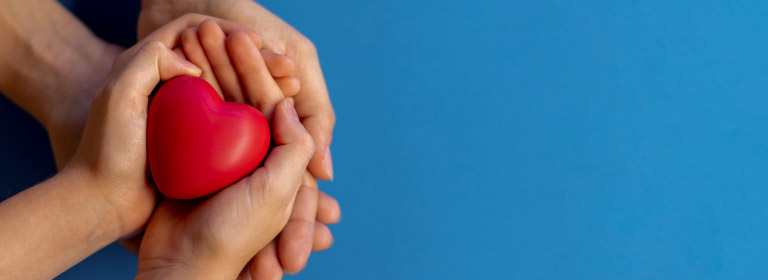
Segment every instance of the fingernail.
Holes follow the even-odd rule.
[[[330,177],[330,180],[333,180],[333,167],[331,154],[330,147],[327,147],[323,156],[322,163],[325,169],[327,170]]]
[[[283,102],[286,109],[286,111],[291,118],[296,121],[299,122],[299,119],[296,111],[293,105],[290,101],[287,100]]]
[[[283,270],[284,274],[295,275],[299,274],[297,273],[299,272],[291,272],[284,269]]]

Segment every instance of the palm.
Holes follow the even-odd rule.
[[[250,219],[253,215],[244,214],[259,208],[252,203],[259,203],[250,199],[242,199],[246,197],[254,197],[250,193],[253,187],[248,185],[248,180],[258,180],[254,178],[249,178],[242,180],[212,196],[203,200],[177,200],[165,198],[161,201],[145,231],[139,256],[139,262],[155,259],[169,252],[195,250],[207,251],[211,248],[221,248],[229,254],[228,259],[233,260],[248,259],[269,242],[277,233],[283,225],[271,225],[267,222]],[[261,227],[273,227],[274,235],[267,238],[263,235],[252,235],[252,228],[257,224]],[[229,244],[249,244],[250,250],[242,248],[228,248]],[[231,256],[232,252],[239,252],[243,256]],[[259,176],[260,171],[256,171],[252,177]],[[234,239],[241,242],[232,242]]]

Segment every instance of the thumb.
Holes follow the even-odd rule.
[[[272,127],[276,146],[265,161],[264,166],[252,175],[262,180],[249,180],[252,188],[264,188],[261,193],[265,192],[270,197],[266,197],[267,201],[289,205],[291,200],[294,196],[315,148],[314,142],[309,134],[301,124],[292,103],[286,99],[277,104],[274,114]],[[265,198],[254,198],[254,202]],[[255,191],[250,193],[256,194],[261,192]],[[263,178],[270,181],[263,182]]]
[[[176,76],[183,75],[200,76],[202,70],[190,62],[179,56],[166,46],[158,41],[146,41],[146,42],[138,44],[125,52],[116,61],[113,71],[110,85],[111,89],[118,89],[126,91],[130,98],[143,97],[148,97],[159,82],[168,80]]]

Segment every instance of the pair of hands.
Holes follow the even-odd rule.
[[[283,99],[284,94],[290,96],[298,92],[298,80],[291,76],[294,66],[290,59],[258,49],[259,37],[237,24],[200,15],[189,14],[171,22],[151,34],[147,38],[118,57],[101,93],[94,99],[79,149],[72,160],[62,172],[83,174],[113,208],[120,223],[120,235],[139,231],[151,215],[139,252],[139,265],[137,278],[206,276],[212,278],[225,278],[239,275],[244,278],[275,277],[274,266],[264,267],[276,256],[274,245],[265,249],[273,252],[255,254],[269,243],[287,223],[300,185],[313,187],[314,179],[305,169],[314,152],[315,143],[302,125],[291,101]],[[225,95],[236,100],[247,100],[273,119],[273,128],[276,146],[261,168],[257,169],[253,174],[203,201],[177,201],[164,199],[152,215],[152,211],[157,196],[146,175],[146,123],[149,95],[157,83],[179,75],[196,75],[205,75]],[[245,90],[238,96],[239,82],[227,73],[236,73]],[[201,69],[184,59],[181,55],[194,61]],[[223,59],[214,59],[212,54],[224,55]],[[181,48],[170,51],[181,40]]]

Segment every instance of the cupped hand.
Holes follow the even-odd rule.
[[[66,163],[73,161],[72,154],[79,155],[79,159],[73,166],[77,165],[97,171],[112,170],[106,167],[117,167],[127,169],[117,174],[136,177],[109,183],[110,187],[103,192],[106,198],[115,205],[120,222],[126,230],[125,235],[130,236],[142,230],[158,200],[153,186],[148,184],[145,157],[146,128],[145,123],[136,121],[134,126],[108,124],[109,117],[121,116],[116,112],[123,112],[127,110],[146,110],[147,106],[139,106],[146,100],[137,100],[126,108],[105,109],[104,106],[97,108],[102,102],[115,102],[103,100],[108,96],[113,96],[107,93],[127,88],[136,91],[138,86],[131,87],[129,74],[124,77],[114,73],[127,69],[126,64],[133,59],[131,55],[139,53],[138,49],[150,44],[148,48],[156,48],[161,45],[180,61],[185,62],[199,75],[200,69],[172,52],[171,48],[177,46],[181,39],[182,32],[188,28],[197,26],[206,19],[212,19],[225,30],[244,29],[242,25],[196,14],[188,14],[168,23],[148,36],[134,47],[125,52],[114,61],[113,69],[106,85],[91,103],[89,98],[83,98],[83,102],[89,104],[91,112],[88,116],[88,122],[79,127],[85,126],[85,131],[81,128],[72,130],[68,136],[59,138],[66,141],[57,142],[64,152],[56,154],[57,162]],[[99,158],[95,156],[111,152],[116,146],[125,153],[121,157]],[[122,137],[105,137],[105,131],[114,131]],[[70,122],[69,127],[78,128],[77,121]],[[156,81],[145,93],[149,94],[157,83]],[[81,149],[67,148],[79,144]],[[108,139],[117,144],[106,145]],[[248,37],[253,41],[257,41],[259,37]],[[141,115],[143,111],[137,112],[134,117]],[[83,131],[82,140],[79,134]],[[79,141],[70,141],[75,138]]]
[[[312,82],[311,77],[319,77],[322,83],[322,76],[317,61],[297,62],[293,59],[259,47],[258,41],[253,42],[230,40],[222,30],[213,23],[205,22],[197,28],[185,31],[182,37],[182,48],[176,51],[203,69],[202,77],[208,81],[229,101],[248,103],[258,108],[269,118],[276,102],[286,97],[295,101],[297,110],[304,104],[305,111],[312,116],[303,118],[302,122],[309,131],[319,135],[325,130],[330,137],[331,130],[320,129],[317,120],[333,119],[333,111],[329,103],[322,102],[322,98],[313,98],[325,96],[327,102],[327,92],[323,83],[319,95],[306,91],[304,80]],[[302,183],[290,220],[278,239],[274,241],[250,263],[253,279],[274,279],[286,272],[297,273],[304,267],[311,251],[325,250],[332,245],[333,238],[326,224],[335,223],[340,219],[340,210],[336,200],[318,190],[316,180],[308,175]],[[148,5],[145,1],[145,7],[140,20],[140,28],[148,22],[155,20],[162,22],[161,16],[164,9]],[[254,85],[263,82],[258,79],[274,79],[282,92],[278,94],[276,90],[266,91]],[[277,47],[272,49],[286,50],[292,47],[304,50],[306,39],[287,44],[289,48],[283,47],[260,36],[264,42],[270,42]],[[304,37],[270,13],[270,18],[278,21],[287,28],[280,38],[295,36]],[[308,71],[307,64],[316,64],[318,70],[307,75],[308,79],[301,79],[301,71]],[[261,74],[256,66],[262,62],[266,64],[271,76]],[[282,51],[286,54],[294,53],[296,57],[305,57],[297,51]],[[330,178],[321,174],[321,178]],[[315,88],[317,83],[311,83]],[[275,34],[274,30],[268,34]]]
[[[186,278],[192,276],[213,279],[231,279],[251,272],[241,269],[279,233],[289,219],[298,188],[304,176],[307,165],[314,151],[314,142],[302,125],[290,101],[282,100],[274,109],[272,125],[275,145],[263,166],[255,170],[251,175],[206,199],[181,201],[164,198],[155,212],[144,234],[139,253],[138,278]],[[273,79],[259,79],[265,83],[253,85],[278,95],[280,90]],[[230,36],[235,40],[250,41],[245,33],[236,31]],[[259,66],[263,75],[269,75],[262,62]]]
[[[112,207],[116,215],[115,220],[119,222],[120,233],[124,235],[137,232],[146,224],[156,203],[157,194],[148,177],[146,153],[146,131],[149,97],[153,89],[158,83],[179,75],[188,75],[199,76],[201,70],[189,62],[175,55],[166,44],[160,41],[146,40],[122,53],[117,59],[102,90],[93,100],[80,144],[72,159],[63,170],[76,170],[87,178],[91,186],[98,191]],[[172,34],[173,29],[183,22],[176,22],[158,31],[158,35],[149,38],[163,38],[164,33]]]

